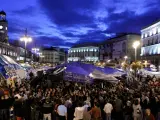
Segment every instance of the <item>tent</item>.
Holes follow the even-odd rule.
[[[158,78],[160,78],[160,72],[159,71],[157,72],[152,71],[151,68],[145,68],[141,70],[140,71],[144,77],[147,77],[147,75],[154,76],[154,75]]]
[[[23,68],[11,58],[8,56],[4,55],[0,55],[0,71],[5,78],[6,78],[18,75],[18,76],[22,76],[22,72],[19,72],[19,70],[23,70]],[[25,72],[24,70],[23,73]]]
[[[124,74],[124,72],[117,70],[119,69],[109,68],[111,67],[102,68],[95,66],[91,64],[82,63],[78,62],[74,62],[70,63],[58,66],[54,73],[54,74],[58,74],[62,72],[63,70],[64,74],[64,79],[67,80],[71,81],[88,82],[93,82],[94,79],[100,79],[109,81],[110,82],[117,81],[119,80],[114,77],[116,76],[120,76]]]

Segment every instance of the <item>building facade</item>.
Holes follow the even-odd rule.
[[[17,56],[17,52],[16,48],[8,43],[8,22],[6,18],[6,13],[4,11],[0,11],[0,54],[3,54],[9,56],[15,60],[16,60]]]
[[[17,61],[20,62],[24,62],[25,56],[25,49],[21,47],[17,47]],[[29,62],[34,61],[33,56],[34,58],[34,54],[30,51],[26,50],[26,62]]]
[[[95,46],[88,46],[84,47],[74,47],[69,49],[68,54],[68,61],[83,61],[94,62],[99,61],[99,47]]]
[[[105,41],[99,46],[100,48],[100,60],[102,61],[115,60],[115,59],[122,60],[124,59],[124,56],[127,56],[130,61],[134,61],[135,50],[132,46],[135,40],[136,41],[140,41],[140,37],[141,38],[139,34],[121,34],[123,35],[119,35],[115,37],[109,39]],[[137,58],[140,59],[140,45],[139,48],[136,50],[138,51],[137,54]]]
[[[42,52],[43,57],[40,58],[40,62],[42,63],[46,63],[59,64],[65,62],[65,59],[66,55],[64,50],[60,48],[50,47],[52,48],[43,48],[41,52]]]
[[[141,53],[142,59],[146,60],[150,60],[153,63],[157,65],[159,65],[160,63],[160,21],[158,22],[153,24],[148,27],[145,28],[141,30],[141,42],[142,44],[141,49]]]

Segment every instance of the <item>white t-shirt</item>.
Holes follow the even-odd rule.
[[[108,103],[104,106],[104,109],[102,109],[106,112],[104,113],[112,113],[110,112],[114,109],[113,108],[112,104]]]
[[[63,105],[59,105],[57,111],[58,109],[58,114],[61,116],[65,116],[67,113],[67,108]]]
[[[76,107],[75,109],[74,116],[75,116],[74,120],[76,120],[83,119],[83,115],[85,108],[86,107]]]

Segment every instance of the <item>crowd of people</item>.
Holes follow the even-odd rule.
[[[126,84],[123,80],[117,84],[113,84],[105,82],[96,82],[92,84],[76,83],[78,82],[61,81],[53,85],[45,85],[47,79],[46,75],[41,75],[40,80],[33,86],[29,80],[25,80],[20,83],[16,82],[14,87],[8,87],[9,93],[1,97],[0,102],[0,120],[160,120],[160,87],[154,87],[149,85],[153,78],[146,79],[146,81],[140,84],[138,83],[132,87],[132,84]],[[103,83],[103,86],[100,84]]]

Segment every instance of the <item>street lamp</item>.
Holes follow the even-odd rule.
[[[40,56],[43,54],[40,52],[36,53]]]
[[[128,58],[128,56],[124,56],[125,62]]]
[[[39,48],[32,48],[32,52],[33,50],[35,54],[36,53],[39,52]]]
[[[25,53],[24,64],[26,61],[26,49],[27,43],[31,42],[32,40],[32,38],[28,36],[27,35],[27,29],[25,32],[25,36],[21,38],[20,37],[20,41],[21,41],[25,43]]]
[[[135,49],[135,62],[137,59],[137,48],[140,44],[140,42],[139,41],[135,41],[133,44],[133,48]]]

